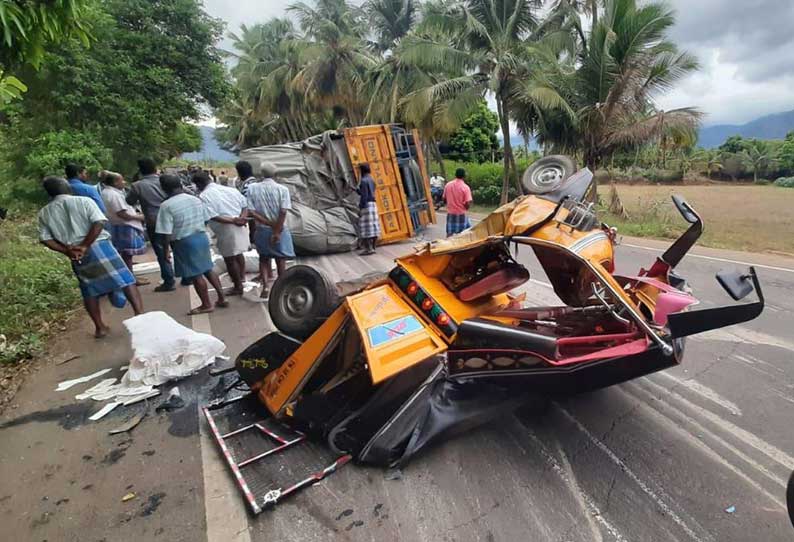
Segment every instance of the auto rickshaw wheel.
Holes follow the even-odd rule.
[[[341,302],[335,286],[325,274],[315,268],[304,265],[297,265],[287,269],[274,283],[270,292],[268,305],[270,317],[278,330],[291,337],[306,340],[336,308]]]
[[[522,185],[525,193],[532,194],[543,194],[554,191],[560,188],[564,182],[576,171],[576,166],[574,162],[570,157],[563,155],[550,155],[542,158],[533,163],[524,173],[522,177]]]

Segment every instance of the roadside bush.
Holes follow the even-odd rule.
[[[779,187],[788,188],[794,188],[794,177],[790,177],[786,178],[782,177],[775,181],[774,185]]]
[[[683,179],[683,175],[681,171],[664,169],[650,168],[652,169],[647,170],[645,177],[652,182],[659,183],[679,182]]]
[[[20,362],[30,358],[40,351],[49,332],[79,300],[79,293],[67,259],[58,255],[39,244],[35,216],[24,219],[10,218],[0,223],[0,313],[0,339],[0,363]]]
[[[467,171],[467,182],[471,188],[475,203],[485,205],[498,204],[501,193],[503,170],[503,164],[487,162],[482,163],[445,160],[445,166],[447,173],[447,180],[454,178],[455,169],[462,167]],[[519,175],[523,174],[533,159],[516,159],[516,164]],[[515,197],[515,182],[511,180],[510,191],[511,197]],[[436,170],[431,168],[432,172]]]

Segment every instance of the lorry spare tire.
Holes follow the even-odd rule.
[[[270,316],[276,328],[284,334],[297,339],[303,340],[309,337],[336,308],[341,301],[335,286],[322,271],[306,265],[297,265],[287,269],[274,283],[270,292],[268,306]]]
[[[574,162],[570,157],[563,155],[550,155],[542,158],[533,163],[524,173],[522,179],[522,186],[526,194],[545,194],[559,189],[568,178],[576,172],[576,166]]]

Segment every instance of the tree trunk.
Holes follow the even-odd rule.
[[[500,199],[500,203],[503,205],[509,201],[509,191],[510,171],[511,167],[515,173],[516,168],[510,140],[509,117],[509,112],[507,105],[501,97],[497,96],[497,110],[503,138],[503,147],[504,151],[503,162],[504,166],[503,171],[503,176],[502,191]],[[520,185],[520,181],[516,178],[518,193],[522,192]]]
[[[500,205],[503,205],[507,203],[509,198],[509,172],[508,149],[510,148],[509,133],[509,125],[506,126],[504,115],[503,104],[501,99],[498,95],[496,98],[497,110],[500,126],[502,130],[503,140],[503,147],[504,151],[503,156],[503,179],[500,200]]]
[[[441,176],[446,179],[447,176],[444,162],[440,150],[437,140],[433,139],[432,141],[431,148],[433,155],[437,162],[440,169]]]

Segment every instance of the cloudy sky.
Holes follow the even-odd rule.
[[[697,106],[707,113],[705,124],[743,123],[763,115],[794,109],[794,0],[667,0],[677,12],[677,23],[671,35],[680,47],[695,54],[701,62],[701,70],[684,81],[673,91],[659,99],[659,106],[667,109],[684,106]],[[241,23],[252,24],[283,15],[290,0],[203,0],[209,13],[226,21],[229,30],[236,30]]]

